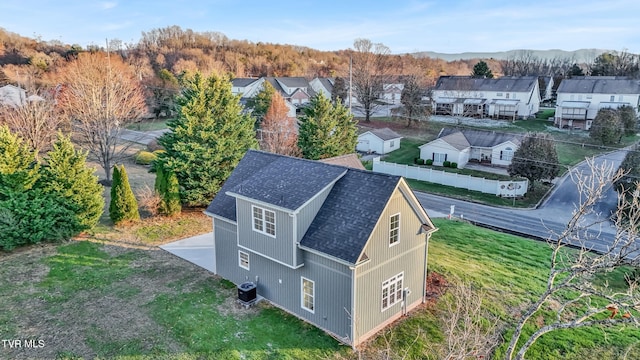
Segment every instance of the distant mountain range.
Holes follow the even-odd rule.
[[[557,49],[545,50],[522,50],[514,50],[499,52],[468,52],[453,54],[447,53],[429,52],[431,51],[412,53],[417,57],[426,57],[442,59],[446,61],[477,59],[494,59],[498,60],[515,59],[521,58],[523,54],[530,53],[534,56],[542,59],[565,58],[573,58],[577,62],[591,62],[599,55],[605,52],[611,52],[610,50],[600,49],[581,49],[573,51],[566,51]]]

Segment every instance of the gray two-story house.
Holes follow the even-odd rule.
[[[436,229],[403,178],[389,175],[257,151],[249,150],[205,211],[213,220],[215,256],[214,272],[238,285],[250,281],[256,283],[258,296],[324,330],[343,342],[355,347],[384,327],[424,301],[429,237]]]

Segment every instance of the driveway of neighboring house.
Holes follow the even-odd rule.
[[[159,246],[164,250],[192,263],[208,270],[214,273],[214,265],[215,257],[213,233],[202,234],[163,245]]]
[[[503,175],[509,175],[507,169],[503,167],[493,166],[487,166],[474,163],[467,163],[463,168],[492,173]]]
[[[133,130],[123,129],[120,134],[120,138],[129,141],[144,145],[147,145],[151,140],[156,139],[161,136],[165,132],[170,130],[167,129],[151,131],[137,131]]]

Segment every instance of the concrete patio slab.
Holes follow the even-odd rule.
[[[215,255],[213,239],[213,233],[209,233],[203,234],[180,240],[159,246],[164,250],[190,262],[201,267],[213,272],[214,268]]]

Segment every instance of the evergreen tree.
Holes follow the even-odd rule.
[[[179,189],[179,185],[177,177],[174,172],[166,172],[161,166],[156,169],[155,189],[161,200],[159,207],[160,214],[171,216],[181,212],[181,207]]]
[[[620,194],[624,194],[628,195],[635,190],[640,182],[640,148],[636,145],[634,148],[628,151],[619,168],[621,170],[626,174],[614,183],[616,191]]]
[[[568,73],[568,77],[570,78],[576,76],[585,76],[584,72],[582,69],[578,64],[574,63]]]
[[[473,70],[472,77],[477,78],[493,78],[493,75],[486,62],[483,61],[479,61],[475,66],[474,64]]]
[[[331,96],[331,101],[335,104],[339,99],[344,105],[348,99],[348,85],[346,81],[343,77],[336,77],[334,82],[332,91]]]
[[[174,172],[180,185],[180,196],[182,203],[191,206],[203,206],[209,203],[249,148],[257,148],[257,142],[255,135],[254,122],[251,116],[243,113],[238,97],[232,94],[230,80],[215,75],[205,78],[199,73],[186,80],[182,94],[176,100],[178,111],[177,117],[167,123],[170,130],[157,140],[167,150],[159,155],[155,165],[163,167],[164,172]]]
[[[265,80],[263,83],[262,88],[255,96],[247,101],[247,107],[251,109],[251,115],[255,118],[256,122],[255,127],[259,128],[272,102],[272,98],[276,91],[272,84]]]
[[[535,181],[543,179],[553,179],[559,174],[558,157],[553,138],[548,133],[529,133],[523,138],[519,147],[515,152],[510,166],[508,168],[509,176],[520,176],[528,179],[530,188],[533,190]]]
[[[352,153],[354,152],[357,142],[357,133],[356,122],[349,110],[338,101],[335,105],[321,93],[312,98],[310,104],[304,110],[304,114],[300,119],[298,145],[302,153],[304,158],[316,160]]]
[[[56,194],[65,200],[67,206],[74,214],[78,226],[77,231],[82,231],[92,228],[97,224],[104,209],[103,187],[99,184],[92,168],[87,167],[86,162],[87,153],[75,149],[70,138],[59,133],[56,141],[53,145],[53,150],[48,152],[46,162],[42,167],[42,175],[38,182],[37,187],[42,189],[46,192]]]
[[[637,129],[638,121],[635,110],[630,105],[624,105],[617,109],[619,117],[623,126],[624,130],[624,134],[628,136],[636,133]]]
[[[116,224],[126,221],[136,221],[140,219],[137,201],[130,186],[127,174],[124,165],[119,166],[115,165],[113,169],[113,177],[111,191],[111,199],[109,207],[109,211],[110,219]]]
[[[624,133],[624,126],[617,110],[608,108],[604,108],[599,110],[591,125],[589,132],[589,136],[593,139],[599,141],[604,145],[619,143]]]
[[[13,192],[25,192],[33,187],[39,176],[39,167],[35,155],[24,141],[15,135],[5,126],[0,126],[0,200],[7,196]]]

